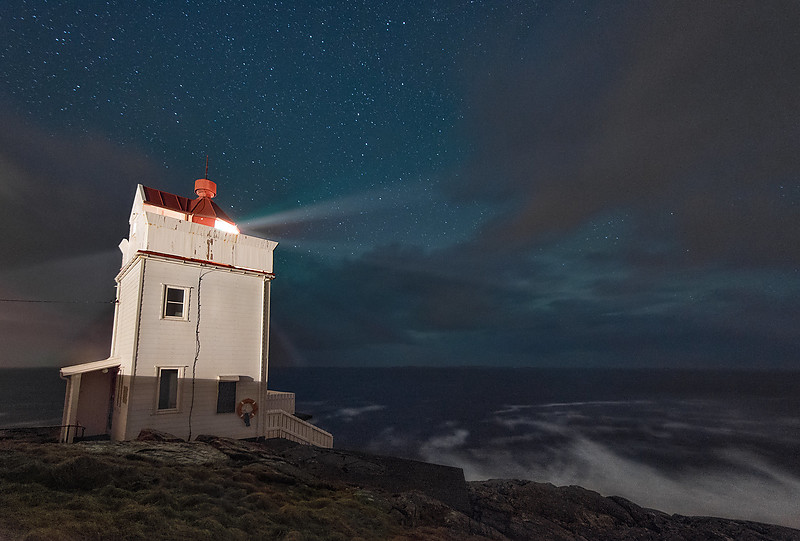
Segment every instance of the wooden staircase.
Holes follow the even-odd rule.
[[[265,428],[264,437],[268,439],[275,438],[282,438],[302,444],[308,444],[324,448],[333,448],[333,436],[329,433],[310,423],[299,418],[284,410],[278,409],[271,409],[264,413]]]

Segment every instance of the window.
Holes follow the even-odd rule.
[[[228,413],[236,411],[236,381],[218,381],[218,388],[217,413]]]
[[[158,375],[158,393],[157,410],[164,411],[177,410],[178,400],[178,390],[179,368],[160,368]]]
[[[187,302],[187,298],[188,288],[169,286],[165,286],[164,293],[164,301],[162,314],[164,318],[173,319],[188,319]]]

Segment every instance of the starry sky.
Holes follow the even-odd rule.
[[[796,2],[537,2],[531,1],[151,2],[4,1],[0,7],[0,224],[4,232],[0,276],[0,366],[57,366],[102,359],[108,355],[119,241],[127,235],[130,206],[138,183],[190,197],[209,160],[209,177],[220,185],[217,200],[245,233],[277,240],[271,362],[282,365],[481,365],[800,369],[800,5]]]

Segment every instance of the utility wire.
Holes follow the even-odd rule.
[[[14,302],[21,303],[50,303],[73,304],[112,304],[116,303],[116,300],[108,301],[88,301],[66,300],[44,300],[22,299],[0,299],[0,302],[6,302],[10,303]]]

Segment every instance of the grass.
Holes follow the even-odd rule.
[[[0,442],[0,538],[16,540],[135,540],[182,539],[194,541],[223,539],[234,540],[274,539],[301,540],[442,539],[439,534],[430,534],[403,526],[381,498],[352,487],[305,483],[258,462],[244,464],[230,460],[201,465],[182,465],[138,456],[91,452],[79,445],[25,443],[5,440]]]

